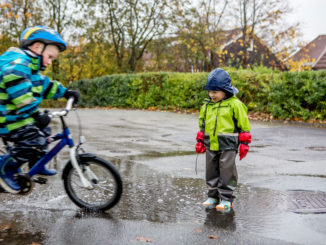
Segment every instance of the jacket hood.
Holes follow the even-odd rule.
[[[13,47],[12,47],[8,49],[4,54],[0,56],[0,61],[1,67],[4,64],[8,63],[15,59],[19,58],[25,55],[23,51],[21,49]]]
[[[27,50],[23,50],[19,48],[15,47],[11,47],[2,55],[0,57],[0,64],[1,66],[14,60],[18,59],[27,60],[25,59],[33,60],[37,59],[39,61],[35,61],[38,63],[38,69],[36,70],[40,70],[41,60],[41,58],[35,55],[31,52]]]
[[[238,89],[233,86],[232,85],[230,77],[228,73],[224,70],[220,68],[218,68],[210,72],[210,73],[207,79],[207,82],[205,86],[204,85],[204,90],[221,90],[231,94],[234,94],[238,93]]]

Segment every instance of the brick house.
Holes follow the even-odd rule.
[[[289,58],[289,62],[294,62],[298,63],[298,70],[300,70],[304,68],[304,67],[308,67],[312,69],[313,70],[325,70],[326,68],[326,35],[319,35],[319,36],[295,53]]]
[[[185,46],[178,43],[176,37],[171,37],[159,39],[154,41],[151,49],[144,53],[142,59],[145,69],[150,70],[155,66],[155,59],[159,60],[166,70],[189,71],[191,66],[191,60],[180,56],[181,53],[187,53]],[[211,50],[208,46],[207,50],[206,50],[210,68],[208,70],[218,67],[228,67],[226,66],[238,67],[241,65],[241,61],[243,57],[243,46],[242,33],[241,29],[234,29],[232,30],[221,30],[215,34],[218,40],[218,45]],[[252,66],[257,66],[261,65],[283,71],[288,70],[286,65],[280,60],[276,56],[264,43],[260,38],[253,34],[253,38],[249,41],[247,65]],[[166,56],[170,54],[175,55],[175,57],[181,57],[176,67]],[[193,71],[204,71],[202,63],[200,63],[201,68],[196,67]],[[164,46],[162,50],[159,50],[161,44]],[[158,56],[163,54],[163,58]],[[161,52],[155,52],[156,49]],[[170,51],[174,49],[174,53]]]
[[[239,66],[243,53],[243,46],[242,33],[240,29],[234,29],[236,30],[228,31],[224,32],[224,40],[217,55],[216,62],[217,62],[216,66]],[[264,65],[264,66],[280,70],[282,71],[287,70],[287,66],[280,60],[276,56],[264,43],[260,38],[253,34],[253,38],[249,40],[249,46],[247,49],[248,53],[248,57],[247,64],[252,66],[257,65]]]

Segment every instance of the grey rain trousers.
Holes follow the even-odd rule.
[[[209,150],[209,147],[206,147],[206,183],[208,187],[208,197],[226,200],[232,202],[233,202],[235,196],[232,194],[236,187],[238,178],[236,166],[235,162],[236,154],[236,150],[220,151],[213,151]]]
[[[33,124],[31,124],[18,129],[13,132],[6,137],[6,140],[13,143],[8,150],[9,154],[21,165],[26,162],[29,162],[30,169],[44,154],[46,154],[48,145],[47,138],[51,133],[51,127],[46,127],[42,129],[39,128]]]

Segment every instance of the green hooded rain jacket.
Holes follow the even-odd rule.
[[[205,135],[204,141],[206,146],[212,151],[237,150],[239,145],[238,136],[240,132],[250,132],[250,124],[247,115],[247,108],[237,97],[233,96],[229,98],[218,102],[214,102],[208,99],[204,100],[204,102],[201,108],[199,118],[199,124],[200,130],[204,131]]]

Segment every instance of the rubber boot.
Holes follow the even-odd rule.
[[[10,193],[16,194],[20,191],[20,187],[17,181],[15,179],[13,175],[17,173],[21,163],[17,162],[14,158],[7,154],[6,155],[0,156],[0,184],[2,188],[6,191]]]
[[[229,202],[231,201],[221,200],[221,202],[216,206],[216,210],[218,211],[225,212],[230,212],[233,207],[233,203]]]
[[[43,169],[42,169],[36,174],[47,176],[52,176],[57,174],[57,171],[54,169],[49,169],[44,166]]]
[[[57,174],[57,170],[53,169],[49,169],[44,166],[37,174],[47,176],[52,176]],[[30,169],[34,166],[37,161],[31,164],[30,162],[28,165]]]
[[[218,199],[216,198],[209,197],[206,201],[202,203],[202,205],[208,208],[214,208],[217,203],[218,203]]]

